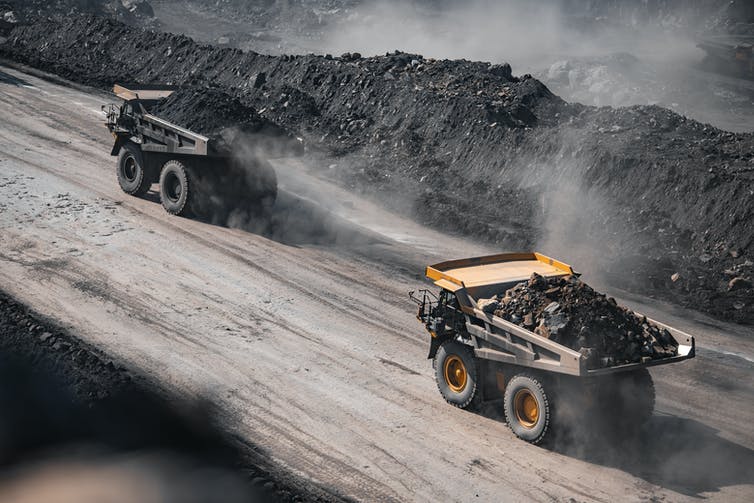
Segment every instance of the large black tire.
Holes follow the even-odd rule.
[[[139,147],[130,141],[121,146],[117,162],[117,176],[120,187],[125,193],[136,196],[142,196],[148,192],[152,183],[152,176],[147,172],[142,153]]]
[[[183,163],[177,160],[170,160],[164,164],[161,171],[159,183],[160,187],[160,198],[162,205],[167,212],[175,215],[188,216],[191,214],[192,200],[195,190],[192,184],[189,171]]]
[[[542,384],[537,378],[529,374],[519,374],[510,379],[506,387],[504,395],[504,409],[507,423],[513,432],[520,438],[533,444],[541,444],[549,434],[552,413],[550,401]]]
[[[442,396],[450,404],[462,409],[474,410],[481,404],[482,398],[480,383],[480,378],[477,360],[469,346],[452,340],[447,340],[438,348],[433,363],[437,385]]]

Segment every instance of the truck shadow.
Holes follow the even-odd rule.
[[[754,484],[754,450],[735,443],[718,435],[719,431],[695,420],[671,415],[655,415],[640,433],[631,437],[623,437],[617,431],[612,439],[593,440],[584,444],[562,443],[555,442],[551,449],[562,454],[592,463],[617,468],[653,484],[687,495],[699,497],[702,493],[717,492],[722,487],[744,484]]]
[[[265,219],[247,223],[229,220],[228,224],[263,236],[288,245],[302,245],[306,244],[356,247],[387,242],[378,235],[337,215],[319,203],[286,191],[279,191],[277,200],[270,213]]]
[[[357,248],[372,245],[389,243],[382,236],[347,220],[337,215],[320,203],[280,189],[273,207],[264,213],[252,210],[245,210],[235,206],[231,202],[228,207],[222,207],[217,203],[226,203],[221,201],[211,201],[204,204],[204,210],[191,218],[202,222],[222,227],[240,229],[291,246],[315,245],[324,246],[351,247]],[[160,204],[159,193],[154,189],[145,195],[144,199]]]
[[[719,431],[696,420],[665,414],[656,414],[639,433],[627,436],[618,431],[607,437],[586,433],[578,441],[565,438],[564,432],[556,432],[555,438],[544,448],[560,454],[587,462],[621,470],[650,483],[688,496],[701,497],[703,493],[716,493],[723,487],[747,484],[754,484],[754,450],[721,437]],[[505,422],[501,400],[486,403],[480,414],[488,418]]]
[[[19,86],[32,86],[29,82],[4,72],[0,70],[0,83],[5,84],[13,85],[18,87]]]

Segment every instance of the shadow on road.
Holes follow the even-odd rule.
[[[261,235],[287,245],[304,245],[308,244],[330,246],[361,246],[386,242],[375,234],[338,216],[316,202],[285,191],[280,191],[274,206],[266,219],[253,215],[247,219],[245,215],[231,215],[226,224],[230,227],[238,228]]]
[[[17,86],[32,86],[29,82],[6,73],[0,70],[0,83],[12,85]]]
[[[723,487],[746,484],[754,484],[754,450],[745,447],[721,437],[715,429],[695,420],[671,415],[655,414],[644,428],[637,434],[626,437],[617,432],[609,438],[591,435],[588,440],[577,441],[563,441],[564,435],[556,434],[552,442],[543,448],[587,462],[619,469],[648,482],[689,496],[700,497],[702,493],[716,493]],[[505,422],[502,400],[493,400],[485,404],[480,414],[490,419]]]
[[[226,502],[279,501],[274,489],[250,484],[251,478],[277,476],[274,472],[261,470],[232,437],[220,430],[217,408],[203,398],[189,399],[160,393],[140,378],[132,379],[131,375],[59,327],[48,324],[0,291],[0,500],[4,502],[53,501],[58,490],[66,501],[148,501],[183,502],[189,493],[191,502]],[[248,444],[260,461],[270,457],[263,447]],[[107,492],[97,489],[104,478]],[[243,467],[251,477],[246,477],[239,467]]]
[[[380,236],[333,213],[317,202],[280,189],[276,200],[271,209],[263,213],[236,207],[223,207],[216,203],[228,203],[218,201],[213,204],[208,204],[204,201],[205,211],[191,218],[217,226],[239,229],[265,237],[289,246],[317,245],[342,247],[347,246],[356,247],[386,243]],[[158,191],[154,190],[142,197],[147,200],[160,204],[160,197]]]
[[[669,415],[655,415],[636,439],[623,439],[601,445],[594,443],[576,448],[572,446],[555,446],[554,450],[586,461],[620,469],[649,482],[687,495],[698,496],[702,493],[719,491],[723,487],[744,484],[754,484],[754,451],[719,436],[717,430],[695,420]]]

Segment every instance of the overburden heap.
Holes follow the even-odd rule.
[[[1,0],[0,5],[0,19],[6,17],[14,22],[31,22],[35,19],[55,15],[68,15],[80,13],[88,13],[111,17],[130,24],[146,25],[155,24],[154,11],[148,0]]]
[[[678,344],[667,330],[654,325],[643,316],[638,316],[630,310],[617,304],[614,298],[601,294],[574,276],[546,278],[534,272],[527,282],[522,282],[491,299],[481,299],[477,304],[484,310],[579,352],[586,357],[587,367],[592,369],[672,357],[678,355]]]

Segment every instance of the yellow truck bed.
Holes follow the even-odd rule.
[[[123,85],[115,84],[113,88],[113,93],[120,98],[126,101],[137,99],[146,100],[154,100],[168,97],[174,92],[176,88],[171,86],[130,86],[134,88],[129,88]]]
[[[447,261],[426,267],[426,276],[435,281],[436,285],[447,290],[454,292],[461,288],[471,288],[515,282],[525,281],[535,272],[546,277],[562,276],[576,274],[570,266],[561,262],[536,252],[530,253],[509,253]]]

